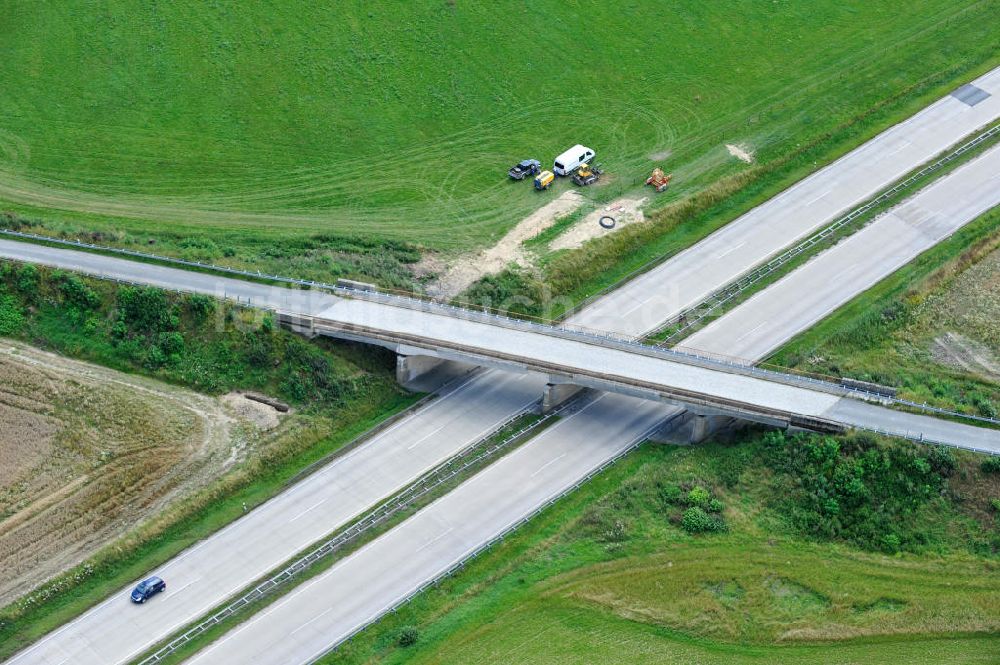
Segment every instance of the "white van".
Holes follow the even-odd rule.
[[[569,175],[582,164],[594,159],[595,154],[593,150],[582,145],[577,144],[557,157],[554,161],[554,173],[561,176],[565,176]]]

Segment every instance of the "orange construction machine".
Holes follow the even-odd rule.
[[[662,192],[666,190],[672,178],[672,174],[665,174],[661,168],[655,168],[652,172],[651,176],[645,181],[645,184],[653,186],[656,192]]]

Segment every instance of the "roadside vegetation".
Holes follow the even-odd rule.
[[[994,419],[1000,412],[1000,225],[1000,211],[993,210],[927,252],[777,351],[767,363],[835,376],[844,376],[895,387],[902,398]]]
[[[671,190],[652,201],[653,223],[622,231],[589,247],[552,256],[544,277],[553,293],[579,298],[616,280],[645,261],[681,248],[738,209],[751,205],[997,62],[996,0],[921,0],[901,13],[894,2],[794,2],[769,5],[746,2],[671,7],[645,0],[625,8],[589,1],[577,6],[549,0],[518,7],[516,23],[494,5],[480,2],[325,8],[263,5],[254,8],[230,1],[141,7],[119,2],[103,7],[41,3],[3,18],[5,67],[0,77],[4,131],[0,138],[0,202],[38,231],[315,279],[349,276],[374,279],[391,288],[412,284],[409,267],[418,251],[456,252],[487,246],[540,204],[530,184],[506,182],[505,167],[528,154],[547,159],[578,140],[595,146],[609,174],[603,184],[584,190],[596,203],[637,192],[651,167],[661,165],[676,176]],[[579,44],[583,34],[590,44],[614,44],[615,57],[568,57],[560,44]],[[756,160],[748,165],[727,153],[725,143],[746,145]]]
[[[519,532],[342,646],[322,663],[396,662],[501,662],[514,657],[520,662],[720,662],[897,662],[903,652],[908,662],[989,662],[996,654],[1000,624],[1000,529],[990,498],[1000,494],[1000,474],[982,468],[982,458],[969,453],[924,447],[867,435],[834,437],[748,430],[730,439],[687,448],[648,444],[545,512]]]
[[[259,310],[239,308],[202,295],[176,295],[156,288],[116,284],[28,264],[4,262],[0,266],[0,334],[29,341],[35,345],[125,371],[138,371],[215,395],[235,388],[260,390],[299,405],[334,407],[392,384],[388,373],[393,360],[389,352],[321,339],[311,341],[279,331],[271,315]]]
[[[396,387],[390,354],[326,340],[308,341],[278,329],[267,316],[200,296],[182,296],[155,289],[119,285],[25,264],[0,263],[0,335],[24,341],[38,347],[121,370],[164,380],[215,396],[238,389],[260,391],[290,404],[294,413],[273,431],[246,442],[228,473],[197,491],[183,496],[93,556],[0,611],[0,659],[79,613],[273,495],[310,465],[336,452],[375,424],[415,401]]]

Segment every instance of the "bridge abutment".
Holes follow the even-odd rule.
[[[279,313],[277,322],[280,326],[284,327],[293,332],[304,336],[309,339],[316,338],[319,334],[315,329],[313,317],[301,316],[285,313]]]

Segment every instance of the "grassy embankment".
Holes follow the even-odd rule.
[[[927,252],[778,350],[767,363],[835,376],[846,376],[897,387],[901,397],[943,408],[956,409],[982,416],[997,417],[1000,406],[1000,322],[1000,211],[993,210]],[[958,342],[949,336],[959,334]]]
[[[782,662],[991,662],[997,651],[1000,530],[989,499],[1000,494],[1000,474],[981,470],[979,457],[964,453],[951,454],[867,437],[790,439],[781,435],[749,432],[731,441],[684,448],[646,445],[452,577],[351,640],[322,662],[524,662],[539,663],[688,662],[725,663]],[[697,506],[710,520],[687,518]]]
[[[891,1],[687,4],[668,7],[646,0],[625,8],[594,2],[573,5],[545,0],[508,9],[486,2],[382,7],[358,3],[331,9],[312,6],[176,3],[146,7],[43,2],[12,10],[0,20],[0,50],[9,66],[0,71],[0,201],[15,214],[44,221],[43,231],[83,236],[164,253],[328,280],[341,275],[376,278],[387,286],[406,286],[416,246],[453,252],[488,244],[540,203],[530,185],[505,182],[507,163],[529,154],[547,159],[578,139],[596,147],[611,177],[586,193],[599,202],[637,189],[652,165],[663,162],[676,176],[676,185],[655,208],[706,190],[709,204],[729,200],[717,214],[757,201],[997,61],[996,0],[920,0],[903,12]],[[558,294],[585,295],[648,259],[687,243],[705,229],[682,210],[665,213],[646,235],[628,231],[608,246],[556,257],[548,280]],[[578,44],[582,34],[593,44],[614,44],[614,49],[569,59],[560,44]],[[744,143],[756,152],[757,163],[749,167],[728,156],[724,143]]]
[[[277,329],[268,318],[199,296],[179,296],[152,289],[133,288],[18,264],[0,264],[0,335],[21,339],[37,346],[118,369],[145,374],[216,395],[234,389],[257,389],[290,402],[299,412],[276,433],[248,443],[252,455],[205,490],[184,498],[88,560],[0,612],[0,657],[8,655],[242,514],[278,492],[308,465],[334,453],[365,430],[414,401],[396,388],[389,355],[323,340],[310,342]]]

